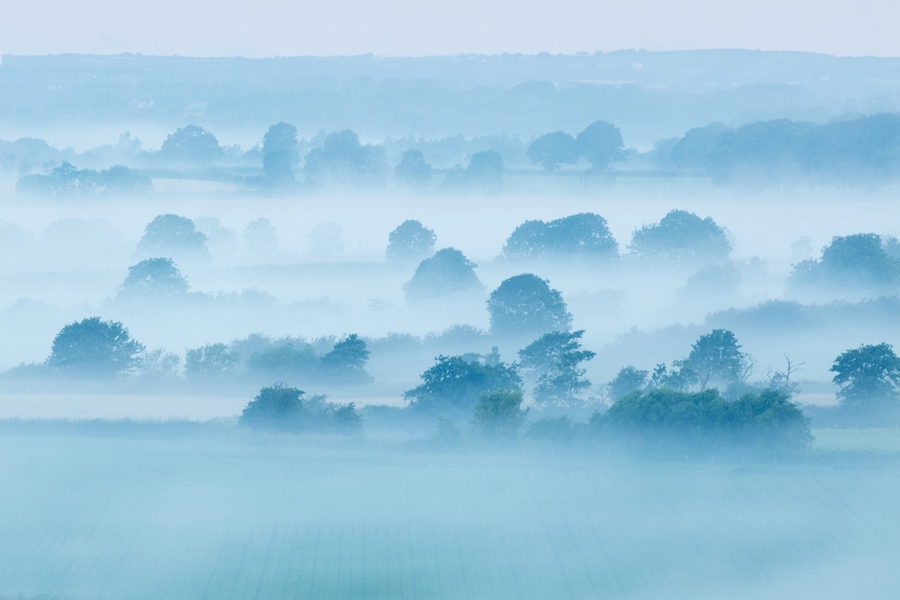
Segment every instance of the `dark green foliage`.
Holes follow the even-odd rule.
[[[649,376],[649,372],[645,370],[640,370],[633,366],[626,366],[619,371],[615,378],[607,384],[607,388],[610,398],[615,402],[636,391],[642,391],[648,383]]]
[[[383,183],[386,179],[389,171],[384,148],[380,146],[366,145],[361,144],[356,132],[345,130],[327,135],[322,148],[313,150],[307,155],[305,167],[306,182],[310,184],[343,184],[365,186]]]
[[[185,373],[187,378],[206,379],[216,379],[234,375],[239,361],[239,355],[227,345],[222,343],[208,344],[198,348],[186,350]]]
[[[619,128],[605,121],[596,121],[579,133],[576,139],[579,154],[588,160],[595,171],[605,171],[611,162],[622,160],[625,156],[624,142]]]
[[[140,262],[129,268],[128,274],[119,289],[118,295],[120,298],[135,299],[172,300],[184,298],[189,292],[188,283],[175,265],[173,260],[168,258],[151,258]]]
[[[407,220],[402,223],[389,234],[389,241],[386,251],[386,256],[389,261],[421,260],[434,252],[436,237],[434,230],[425,227],[417,220]]]
[[[570,327],[572,318],[559,291],[549,288],[548,281],[531,274],[523,274],[504,280],[497,289],[492,292],[487,303],[490,316],[491,330],[494,334],[509,336],[533,336],[555,331],[567,331]]]
[[[540,136],[529,145],[526,153],[531,162],[539,165],[547,171],[556,171],[561,164],[571,165],[577,163],[580,153],[580,148],[572,136],[562,131],[557,131]]]
[[[898,390],[900,383],[900,358],[894,353],[892,345],[884,343],[876,345],[861,345],[859,348],[848,350],[836,358],[829,371],[836,373],[832,381],[841,387],[838,397],[842,405],[850,407],[862,407],[896,403],[899,397]]]
[[[521,429],[528,411],[520,409],[524,397],[520,390],[499,389],[490,393],[482,393],[474,408],[473,425],[476,431],[485,438],[494,439],[509,439],[517,437]]]
[[[372,377],[364,370],[370,354],[364,341],[355,334],[351,334],[344,339],[334,344],[333,349],[321,358],[322,376],[330,382],[346,385],[357,385],[371,382]]]
[[[207,238],[203,233],[197,230],[192,220],[187,218],[172,214],[158,215],[145,227],[144,234],[137,247],[138,251],[146,255],[157,256],[173,256],[200,257],[209,255],[206,246]]]
[[[535,401],[539,406],[555,405],[566,406],[575,401],[580,393],[590,388],[590,381],[584,377],[586,370],[580,367],[580,363],[593,359],[596,355],[593,351],[581,350],[580,340],[584,333],[584,329],[573,332],[549,332],[519,351],[520,367],[528,379],[536,382],[533,393]]]
[[[430,183],[432,175],[432,166],[426,161],[422,151],[411,149],[406,151],[401,155],[401,159],[395,168],[394,174],[394,178],[396,182],[402,185],[413,187],[426,187]]]
[[[830,243],[823,248],[820,260],[811,259],[795,264],[787,285],[791,291],[808,294],[836,292],[847,292],[863,296],[870,296],[900,292],[900,261],[890,256],[887,251],[887,246],[878,235],[869,233],[834,237]]]
[[[686,391],[698,382],[698,375],[691,367],[687,360],[674,360],[669,370],[664,363],[657,364],[652,373],[649,381],[647,385],[647,389],[667,389],[681,391]]]
[[[644,393],[635,392],[614,403],[604,415],[592,418],[592,425],[609,435],[639,442],[649,447],[670,447],[674,445],[687,445],[696,449],[746,445],[765,450],[789,451],[807,448],[812,440],[808,421],[798,407],[790,402],[788,394],[772,390],[747,394],[734,402],[726,402],[715,388],[693,393],[655,388]]]
[[[731,245],[724,230],[708,217],[703,219],[692,213],[681,210],[672,210],[657,224],[644,226],[633,233],[630,249],[633,254],[645,258],[656,257],[682,261],[709,260],[725,260],[731,250]]]
[[[55,196],[83,196],[125,194],[133,195],[149,192],[152,186],[150,179],[137,173],[122,165],[116,165],[105,170],[79,169],[66,161],[47,175],[29,175],[17,180],[17,191],[28,194]]]
[[[527,258],[550,257],[567,258],[575,256],[606,257],[615,257],[618,253],[618,245],[609,230],[606,221],[602,216],[592,213],[580,213],[545,223],[541,221],[527,221],[521,225],[509,236],[503,249],[503,255],[512,258]]]
[[[299,161],[299,147],[296,128],[288,123],[280,122],[271,126],[263,137],[263,169],[267,184],[274,186],[287,185],[294,183],[293,167]]]
[[[223,157],[224,153],[215,136],[207,130],[195,125],[189,125],[178,129],[167,137],[163,143],[159,152],[160,157],[173,162],[200,164],[212,162]]]
[[[47,360],[47,365],[69,374],[93,377],[111,377],[131,371],[140,366],[140,356],[144,349],[143,345],[131,338],[128,331],[121,322],[111,321],[101,321],[99,317],[92,317],[65,325],[53,340],[51,354]]]
[[[460,410],[470,410],[481,395],[499,390],[521,390],[522,382],[514,366],[488,358],[453,356],[439,356],[435,365],[430,368],[421,375],[422,384],[404,393],[404,398],[410,402],[410,406],[418,409],[437,410],[455,409]]]
[[[712,382],[722,383],[726,385],[744,381],[752,364],[747,354],[741,352],[735,336],[731,331],[723,329],[716,329],[709,333],[702,335],[693,345],[687,360],[688,365],[696,374],[701,390],[705,389]]]
[[[462,291],[480,289],[482,285],[474,270],[478,266],[466,258],[460,251],[453,248],[445,248],[440,250],[433,256],[422,261],[417,268],[412,278],[404,287],[407,301],[414,302],[443,297],[453,293]]]

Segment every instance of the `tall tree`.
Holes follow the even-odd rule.
[[[900,383],[900,359],[893,350],[892,345],[885,343],[875,345],[862,345],[858,348],[848,350],[838,356],[829,371],[834,372],[833,382],[841,387],[838,396],[841,403],[848,406],[861,406],[889,402],[897,402]]]
[[[299,145],[297,137],[297,131],[294,126],[284,122],[279,122],[269,127],[263,138],[263,168],[266,179],[269,184],[274,186],[287,185],[294,182],[293,167],[299,159]]]

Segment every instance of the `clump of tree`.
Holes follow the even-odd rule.
[[[487,150],[474,153],[470,159],[468,166],[464,169],[460,166],[455,167],[447,174],[442,185],[443,189],[449,191],[469,191],[475,189],[491,192],[497,192],[502,185],[505,166],[502,156],[496,150]]]
[[[424,372],[421,376],[422,384],[403,393],[405,398],[412,409],[421,410],[469,413],[483,394],[490,394],[499,390],[522,391],[522,381],[515,366],[502,362],[495,348],[492,353],[485,356],[477,355],[439,356],[435,365]]]
[[[436,238],[434,230],[427,228],[419,220],[406,220],[389,234],[389,241],[386,251],[386,257],[388,261],[400,262],[417,260],[421,261],[434,253]]]
[[[338,404],[327,402],[325,396],[306,396],[305,391],[278,383],[261,389],[243,410],[239,422],[239,426],[261,430],[295,434],[302,433],[319,433],[341,435],[354,435],[362,432],[362,418],[356,410],[354,403]]]
[[[151,258],[142,261],[133,266],[129,267],[128,274],[119,288],[117,295],[117,299],[130,300],[172,301],[186,298],[190,290],[187,280],[181,273],[171,258]]]
[[[472,423],[477,434],[484,439],[493,440],[509,440],[517,438],[523,426],[528,411],[521,408],[523,401],[523,393],[519,390],[498,389],[492,392],[481,394],[474,408]]]
[[[208,237],[198,230],[191,219],[172,214],[164,214],[156,217],[145,227],[144,234],[137,246],[138,253],[146,256],[155,257],[159,256],[191,259],[208,258],[209,254],[206,245]]]
[[[646,225],[634,231],[629,249],[633,255],[643,258],[657,258],[684,262],[711,261],[726,261],[732,248],[727,233],[711,217],[703,218],[684,210],[672,210],[656,224]]]
[[[410,281],[405,284],[404,289],[407,301],[414,302],[444,297],[454,293],[482,289],[482,284],[475,272],[476,264],[466,258],[460,251],[453,248],[444,248],[420,263]]]
[[[662,388],[642,392],[636,391],[614,402],[604,414],[595,413],[591,420],[592,427],[603,437],[620,442],[635,444],[650,450],[666,452],[707,451],[747,448],[770,452],[786,452],[802,450],[808,447],[812,440],[809,421],[797,405],[791,402],[788,394],[775,390],[766,390],[745,394],[735,401],[726,401],[715,388],[693,393]]]
[[[833,295],[837,293],[848,294],[858,297],[870,297],[900,292],[900,260],[888,253],[894,249],[891,239],[884,240],[874,233],[834,237],[822,250],[820,260],[810,259],[795,264],[788,281],[788,291],[805,296]]]
[[[829,370],[835,374],[832,381],[841,388],[837,395],[842,407],[855,410],[878,409],[885,407],[897,407],[900,403],[900,359],[893,350],[893,346],[885,343],[874,345],[862,345],[858,348],[847,350],[837,357]]]
[[[292,185],[295,181],[293,169],[300,159],[299,152],[299,146],[296,129],[293,125],[283,122],[279,122],[269,127],[263,138],[262,152],[263,156],[263,170],[266,184],[273,187]]]
[[[425,188],[430,184],[432,177],[432,166],[426,160],[424,155],[421,151],[414,149],[409,149],[402,154],[399,162],[394,169],[394,181],[403,186],[420,189]]]
[[[79,169],[68,162],[63,162],[60,166],[53,169],[49,175],[32,174],[24,176],[17,181],[17,191],[21,193],[48,196],[86,196],[128,194],[144,194],[152,189],[151,179],[121,165],[116,165],[104,170]]]
[[[581,213],[545,222],[538,220],[530,220],[517,227],[507,240],[502,251],[503,257],[524,259],[548,257],[555,258],[589,257],[594,258],[614,258],[618,256],[618,244],[610,232],[606,221],[602,216],[592,213]]]
[[[579,395],[590,388],[591,383],[585,376],[586,371],[580,364],[597,356],[594,352],[581,349],[580,341],[585,330],[573,332],[552,332],[545,334],[518,352],[520,368],[526,379],[534,385],[533,394],[536,405],[540,407],[551,406],[568,406],[578,401]]]
[[[128,330],[121,322],[109,320],[103,321],[98,317],[90,317],[64,326],[53,340],[51,353],[46,362],[48,366],[67,376],[107,379],[122,375],[135,373],[141,365],[141,356],[144,351],[144,346],[136,340],[132,339]]]
[[[167,136],[158,153],[158,157],[168,162],[179,164],[196,165],[203,165],[212,163],[224,157],[224,152],[215,135],[203,128],[196,125],[188,125],[179,129]]]
[[[491,326],[491,332],[496,335],[513,337],[536,336],[555,331],[568,331],[571,325],[572,316],[569,312],[560,292],[549,287],[549,282],[532,274],[522,274],[504,280],[497,289],[492,292],[487,303]]]
[[[358,135],[349,129],[327,135],[321,148],[314,149],[307,155],[304,170],[307,183],[312,185],[343,184],[355,186],[367,186],[381,184],[387,180],[389,168],[384,147],[360,143]]]
[[[574,165],[582,158],[586,159],[595,173],[605,172],[611,163],[625,158],[625,149],[620,129],[605,121],[596,121],[588,126],[574,138],[563,131],[552,132],[536,138],[529,146],[526,153],[532,163],[537,164],[547,171],[556,171],[560,165]]]

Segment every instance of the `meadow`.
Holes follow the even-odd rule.
[[[148,430],[145,434],[68,430],[36,432],[4,427],[0,449],[0,597],[80,599],[283,598],[798,598],[895,598],[900,590],[900,523],[895,519],[900,470],[887,468],[624,461],[601,456],[506,452],[447,454],[380,450],[352,442],[344,444],[245,434],[210,428]]]

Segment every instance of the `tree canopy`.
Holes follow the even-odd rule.
[[[548,172],[556,171],[562,164],[571,165],[577,163],[580,156],[580,147],[572,136],[562,131],[557,131],[537,137],[529,146],[526,153],[531,162],[539,165]]]
[[[389,234],[389,241],[386,251],[386,256],[389,261],[421,260],[433,254],[436,240],[436,236],[434,230],[427,228],[417,220],[406,220]]]
[[[602,216],[592,213],[580,213],[546,222],[535,220],[526,221],[514,230],[507,240],[502,251],[503,255],[510,258],[569,257],[579,256],[611,258],[618,255],[618,245],[608,228],[607,222]]]
[[[687,361],[691,369],[696,373],[701,390],[706,389],[711,382],[720,382],[727,385],[737,383],[745,379],[752,364],[748,355],[740,351],[740,347],[733,332],[723,329],[716,329],[707,334],[701,335],[693,345]]]
[[[145,227],[144,234],[137,247],[138,251],[145,255],[155,256],[196,258],[201,257],[208,257],[208,251],[206,246],[207,238],[203,233],[197,230],[193,221],[187,218],[172,214],[164,214],[156,217]]]
[[[823,248],[820,260],[811,259],[795,264],[788,282],[788,288],[795,293],[806,294],[828,294],[836,292],[849,293],[864,297],[900,292],[900,261],[888,254],[889,244],[876,234],[869,233],[844,236],[835,236],[828,245]]]
[[[874,345],[862,345],[858,348],[848,350],[838,356],[829,370],[835,373],[832,381],[841,387],[837,397],[844,406],[862,406],[896,402],[899,396],[898,391],[900,384],[900,359],[893,350],[892,345],[885,343]]]
[[[597,354],[588,350],[582,350],[580,342],[585,330],[572,332],[552,332],[545,334],[518,352],[520,368],[527,378],[536,383],[533,394],[536,403],[540,406],[554,405],[566,406],[572,403],[581,392],[590,388],[590,381],[585,378],[586,369],[580,368],[580,363],[593,359]]]
[[[215,136],[201,127],[194,125],[188,125],[178,129],[167,137],[160,149],[159,154],[166,159],[174,162],[195,163],[209,163],[224,157],[224,152]]]
[[[189,292],[189,286],[186,279],[180,272],[171,258],[152,258],[144,260],[129,268],[128,274],[119,289],[118,295],[120,298],[135,299],[139,298],[160,300],[165,299],[172,300],[182,298]]]
[[[588,126],[576,136],[576,144],[580,155],[586,158],[591,164],[595,171],[605,171],[611,162],[622,160],[625,156],[624,142],[619,128],[605,121],[596,121]]]
[[[549,287],[549,282],[532,274],[522,274],[504,280],[497,289],[492,292],[487,302],[492,332],[499,335],[512,336],[533,336],[555,331],[568,331],[573,317],[569,312],[560,292]]]
[[[366,186],[384,183],[389,173],[384,147],[360,143],[358,135],[349,129],[326,135],[322,147],[308,153],[304,169],[307,183],[314,184],[343,184],[359,186]]]
[[[143,345],[132,339],[128,331],[120,321],[103,321],[98,317],[91,317],[64,326],[53,340],[51,353],[47,361],[48,366],[55,367],[69,374],[97,377],[110,377],[128,372],[140,366],[140,356],[144,349]]]
[[[521,391],[522,382],[515,367],[489,357],[467,356],[439,356],[435,365],[424,372],[421,376],[422,384],[403,393],[412,408],[434,410],[456,409],[466,411],[472,409],[482,394],[503,390]]]
[[[640,257],[657,257],[683,261],[706,260],[726,260],[731,250],[731,244],[725,231],[710,218],[702,218],[692,213],[681,210],[672,210],[656,224],[643,226],[632,234],[630,251]]]
[[[426,161],[423,153],[419,150],[411,149],[406,151],[401,155],[401,159],[395,168],[394,173],[394,178],[396,182],[402,185],[419,188],[425,187],[430,183],[432,175],[432,166]]]
[[[460,251],[453,248],[445,248],[440,250],[433,256],[422,261],[418,266],[412,278],[404,287],[407,300],[413,302],[443,297],[456,292],[476,289],[480,289],[482,285],[474,270],[478,266],[466,258]]]
[[[263,169],[265,177],[269,185],[286,185],[294,182],[293,166],[299,161],[299,144],[297,138],[297,131],[294,126],[284,122],[279,122],[269,127],[263,138]]]

